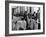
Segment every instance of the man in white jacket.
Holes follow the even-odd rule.
[[[26,28],[26,21],[25,20],[21,21],[23,20],[19,20],[16,25],[16,28],[18,31],[21,27],[24,31]]]

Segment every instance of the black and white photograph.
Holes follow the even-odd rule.
[[[37,29],[35,30],[40,29],[40,7],[34,7],[22,6],[15,6],[15,8],[12,8],[12,30],[34,30]]]
[[[7,18],[6,19],[9,19],[7,20],[8,22],[6,22],[8,24],[6,25],[6,35],[19,35],[20,34],[20,35],[22,34],[22,35],[25,34],[26,35],[26,34],[35,34],[36,33],[36,34],[41,34],[44,33],[44,17],[43,16],[44,16],[44,3],[36,3],[35,2],[33,3],[33,2],[27,2],[25,3],[25,2],[19,2],[17,3],[17,2],[10,2],[8,3],[6,2],[6,11],[7,13],[6,13],[7,16],[6,16]],[[8,21],[9,20],[9,21]],[[8,34],[7,34],[8,33]]]

